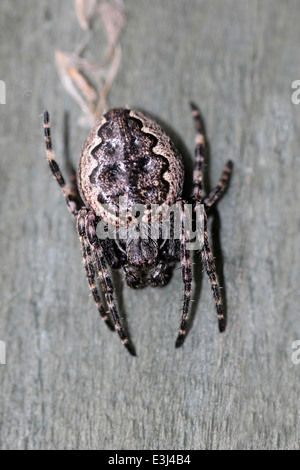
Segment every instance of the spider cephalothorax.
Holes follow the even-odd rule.
[[[186,201],[181,200],[184,177],[182,158],[172,142],[158,124],[140,112],[121,108],[110,110],[98,120],[90,133],[84,146],[77,174],[77,186],[84,206],[80,206],[75,190],[67,185],[54,158],[50,135],[49,114],[45,112],[44,123],[47,157],[53,174],[61,187],[69,209],[76,218],[88,283],[101,316],[110,327],[117,330],[122,341],[131,354],[135,355],[135,350],[129,341],[120,321],[109,268],[123,268],[127,284],[134,288],[163,286],[168,282],[176,262],[181,261],[184,289],[183,308],[180,330],[176,343],[176,348],[183,343],[189,314],[192,277],[191,251],[189,246],[191,231],[186,209],[189,204],[192,208],[191,220],[197,215],[202,228],[202,240],[200,246],[202,261],[210,280],[217,311],[220,331],[225,331],[225,322],[213,258],[208,241],[206,209],[211,208],[225,192],[232,167],[231,161],[227,162],[218,185],[205,199],[202,194],[202,177],[204,138],[198,109],[192,105],[197,132],[196,139],[196,158],[194,174],[194,195]],[[162,210],[159,217],[152,207],[172,208],[168,233],[162,229],[166,209]],[[100,281],[110,313],[105,312],[95,280],[97,276]],[[102,225],[115,227],[114,237],[110,237],[103,232],[99,235],[97,226]],[[121,218],[121,201],[126,200],[126,218]],[[175,235],[175,220],[179,221],[179,236]],[[127,229],[126,236],[120,236],[122,230]],[[174,211],[179,213],[179,219],[174,218]],[[155,233],[153,222],[159,227]]]

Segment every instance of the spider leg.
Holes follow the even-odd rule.
[[[46,110],[44,113],[44,134],[46,146],[46,150],[47,158],[50,168],[56,180],[61,188],[63,194],[65,198],[68,208],[75,217],[80,209],[76,200],[76,196],[71,188],[67,185],[56,161],[55,162],[55,157],[54,152],[52,148],[51,134],[49,116],[49,114]]]
[[[210,193],[205,199],[204,202],[206,208],[210,208],[218,202],[224,194],[225,193],[228,186],[233,166],[233,163],[230,159],[226,164],[218,184]]]
[[[202,259],[203,264],[210,281],[212,292],[216,307],[218,319],[219,329],[220,333],[224,331],[226,326],[225,319],[223,312],[222,300],[220,292],[220,288],[217,280],[216,271],[214,260],[210,247],[208,236],[207,225],[207,216],[205,210],[203,212],[203,236],[201,253]]]
[[[190,250],[187,249],[186,245],[190,240],[190,232],[189,228],[191,225],[189,224],[190,220],[187,215],[189,211],[184,211],[184,201],[178,201],[177,204],[181,212],[181,222],[180,245],[180,256],[182,272],[182,278],[184,285],[184,290],[183,305],[180,329],[175,345],[176,348],[180,347],[183,343],[186,334],[186,330],[189,316],[190,299],[191,295],[192,273],[192,266],[191,255]]]
[[[118,249],[111,239],[107,238],[108,239],[101,240],[102,249],[104,250],[105,254],[106,260],[109,266],[115,269],[119,269],[121,266],[120,260],[118,256]]]
[[[202,176],[204,160],[204,155],[205,141],[202,124],[200,116],[198,109],[195,104],[191,103],[192,115],[193,115],[196,129],[196,135],[195,139],[196,143],[195,152],[195,164],[193,176],[193,188],[194,196],[197,201],[202,201],[202,194],[203,190],[202,183]]]
[[[128,338],[121,324],[120,319],[114,297],[114,290],[112,281],[109,273],[101,244],[96,232],[96,217],[93,212],[89,212],[86,217],[86,231],[89,242],[93,250],[95,258],[99,278],[105,295],[106,301],[111,313],[115,328],[119,335],[122,342],[132,356],[136,355],[135,351]]]
[[[85,207],[79,210],[77,217],[77,229],[81,244],[83,258],[83,262],[89,286],[95,302],[98,308],[99,313],[101,317],[110,329],[114,331],[114,328],[110,321],[108,316],[102,304],[100,296],[95,281],[95,267],[90,245],[86,233],[85,225],[85,221],[88,211]]]
[[[77,185],[77,178],[76,171],[72,170],[70,174],[70,187],[71,193],[78,199],[76,200],[80,199],[80,196]]]

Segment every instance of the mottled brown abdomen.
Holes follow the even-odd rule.
[[[78,180],[80,192],[85,204],[94,210],[97,215],[104,216],[102,204],[109,204],[116,210],[119,206],[119,198],[127,195],[129,207],[138,204],[166,204],[171,205],[181,196],[184,174],[182,158],[171,141],[158,124],[138,111],[118,108],[111,110],[99,119],[89,135],[83,149],[78,172]]]

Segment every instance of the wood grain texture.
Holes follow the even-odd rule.
[[[211,0],[151,0],[126,0],[128,23],[121,40],[123,53],[121,68],[109,98],[110,107],[128,105],[154,116],[168,130],[185,156],[187,167],[191,169],[194,141],[194,128],[188,104],[191,99],[198,103],[205,121],[210,158],[206,174],[210,187],[216,184],[227,158],[236,162],[230,189],[219,206],[220,230],[215,218],[213,225],[215,247],[221,244],[223,263],[223,285],[227,298],[228,324],[226,334],[219,335],[209,282],[197,266],[193,325],[182,349],[175,350],[174,345],[179,325],[182,288],[179,269],[166,288],[134,291],[126,287],[119,289],[119,299],[138,357],[133,359],[124,350],[115,334],[108,332],[98,316],[86,282],[74,223],[47,165],[44,148],[41,113],[47,108],[51,114],[54,149],[65,173],[65,115],[69,116],[70,156],[76,166],[88,131],[77,126],[79,110],[62,88],[54,64],[55,49],[70,51],[83,37],[74,14],[72,1],[27,0],[14,7],[10,0],[2,0],[0,20],[0,79],[6,82],[6,105],[0,105],[1,269],[1,298],[0,339],[6,342],[8,364],[0,366],[0,449],[299,449],[299,386],[300,366],[292,363],[292,342],[300,338],[299,306],[300,226],[299,208],[300,154],[300,107],[291,103],[291,83],[299,78],[300,6],[298,0]],[[99,26],[92,39],[100,51],[106,46]]]

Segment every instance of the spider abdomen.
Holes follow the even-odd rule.
[[[128,207],[138,204],[148,205],[165,203],[171,206],[181,196],[184,174],[182,158],[172,142],[158,124],[140,112],[127,109],[118,108],[109,111],[99,119],[87,138],[82,154],[78,171],[78,185],[83,199],[86,205],[95,211],[98,216],[106,217],[103,211],[103,204],[109,204],[113,209],[118,209],[120,198],[126,196]]]

